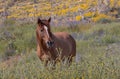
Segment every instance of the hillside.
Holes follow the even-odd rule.
[[[115,20],[120,17],[120,0],[24,0],[5,0],[7,1],[1,0],[0,3],[0,12],[1,22],[3,22],[9,19],[10,19],[22,22],[34,22],[34,21],[38,16],[42,18],[46,18],[51,16],[54,22],[61,21],[80,21],[84,20],[88,22],[98,22],[102,20],[103,21],[108,21],[106,22],[113,20],[111,21]]]

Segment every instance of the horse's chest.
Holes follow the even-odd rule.
[[[41,60],[48,60],[55,59],[55,55],[52,54],[55,54],[50,52],[50,51],[41,51],[42,55],[40,56]]]
[[[46,60],[50,60],[50,56],[45,54],[44,54],[40,57],[42,61]]]

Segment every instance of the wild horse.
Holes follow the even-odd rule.
[[[38,18],[36,31],[37,47],[37,54],[40,60],[45,62],[45,66],[47,66],[48,62],[54,61],[54,65],[58,59],[60,62],[60,60],[64,61],[66,57],[67,59],[68,57],[68,62],[71,62],[73,57],[76,55],[76,43],[72,36],[69,34],[65,32],[58,32],[53,34],[51,31],[50,24],[51,18],[50,18],[47,20],[42,20],[39,18]]]

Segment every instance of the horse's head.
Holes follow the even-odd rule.
[[[40,39],[46,44],[47,48],[51,48],[53,46],[54,42],[52,38],[52,34],[50,28],[50,24],[51,18],[50,18],[47,20],[41,20],[39,17],[38,19],[38,23],[37,21],[38,25],[37,28],[39,35]]]

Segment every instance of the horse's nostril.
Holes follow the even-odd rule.
[[[47,44],[49,46],[51,46],[55,43],[52,41],[48,41]]]
[[[50,43],[48,40],[47,44],[49,45]]]
[[[51,44],[55,43],[53,42],[53,41],[49,43]]]

